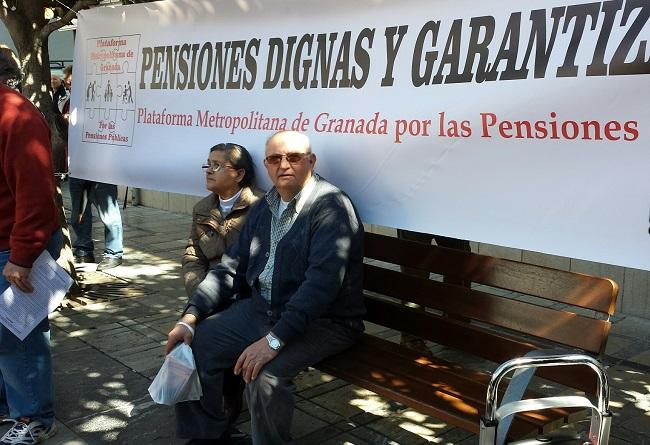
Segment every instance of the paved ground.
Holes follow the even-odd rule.
[[[81,270],[84,281],[94,284],[81,305],[77,303],[52,315],[52,324],[57,416],[60,433],[47,444],[181,444],[174,438],[174,417],[171,408],[153,405],[146,390],[163,359],[162,345],[186,301],[179,275],[181,254],[190,224],[188,216],[144,207],[129,207],[124,211],[125,251],[124,264],[107,274],[96,272],[89,266]],[[477,437],[442,422],[378,397],[374,394],[315,371],[309,371],[299,377],[294,432],[300,444],[419,444],[423,443],[458,444],[477,444]],[[611,444],[650,444],[650,321],[617,315],[610,339],[606,358],[613,387],[611,406],[615,414]],[[95,240],[104,240],[100,223],[95,223]],[[242,414],[240,427],[245,430],[248,426],[246,414]],[[97,254],[101,251],[101,241],[97,245]],[[395,335],[390,332],[382,332],[383,336]]]

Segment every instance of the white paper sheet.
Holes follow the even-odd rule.
[[[44,251],[33,264],[29,279],[35,290],[31,293],[24,293],[13,284],[0,295],[0,322],[22,341],[47,315],[58,307],[73,282],[72,278],[60,267],[47,251]]]

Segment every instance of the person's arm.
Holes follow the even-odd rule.
[[[190,296],[195,292],[197,287],[205,277],[210,267],[209,261],[202,251],[198,240],[196,237],[197,230],[196,215],[193,213],[193,219],[192,228],[182,260],[182,273],[187,295]]]
[[[214,312],[237,292],[246,294],[249,292],[241,292],[246,285],[245,276],[248,265],[250,244],[252,238],[254,213],[251,209],[249,217],[244,225],[240,237],[222,257],[222,261],[207,273],[203,281],[198,285],[196,290],[191,296],[180,320],[168,335],[168,339],[166,347],[166,353],[170,352],[176,344],[180,342],[191,343],[194,334],[194,330],[199,322]]]
[[[33,262],[40,255],[58,224],[57,211],[54,200],[54,176],[51,155],[50,132],[39,111],[29,103],[25,103],[11,122],[11,128],[7,130],[7,136],[3,141],[3,158],[1,162],[5,178],[15,201],[14,221],[9,241],[11,251],[9,261],[16,265],[30,269]]]
[[[248,265],[250,243],[251,241],[250,230],[244,230],[237,241],[222,257],[220,262],[207,272],[206,276],[197,287],[195,291],[191,296],[183,314],[192,314],[199,320],[205,318],[223,306],[235,293],[239,292],[239,288],[245,285],[245,276]]]
[[[15,203],[14,222],[9,240],[11,254],[3,270],[3,274],[9,282],[16,284],[22,291],[29,292],[33,290],[29,278],[32,264],[44,249],[57,224],[57,212],[54,200],[54,180],[51,156],[50,134],[49,129],[39,112],[30,103],[24,102],[12,116],[10,111],[6,111],[2,124],[5,129],[5,136],[2,142],[2,170]]]

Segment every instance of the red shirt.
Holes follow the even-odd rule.
[[[51,152],[50,131],[41,113],[24,97],[7,86],[0,84],[0,251],[11,249],[9,261],[20,266],[29,267],[44,249],[53,232],[59,227],[54,195],[55,188]]]

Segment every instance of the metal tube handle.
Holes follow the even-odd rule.
[[[489,422],[496,420],[496,413],[498,405],[497,400],[497,391],[503,377],[512,371],[524,368],[533,368],[559,366],[580,365],[588,366],[595,372],[598,377],[597,398],[597,405],[598,410],[601,415],[608,412],[609,402],[609,384],[608,377],[602,364],[597,360],[590,356],[583,354],[569,354],[565,355],[552,355],[537,357],[524,357],[512,359],[500,365],[493,374],[487,390],[485,419]]]

